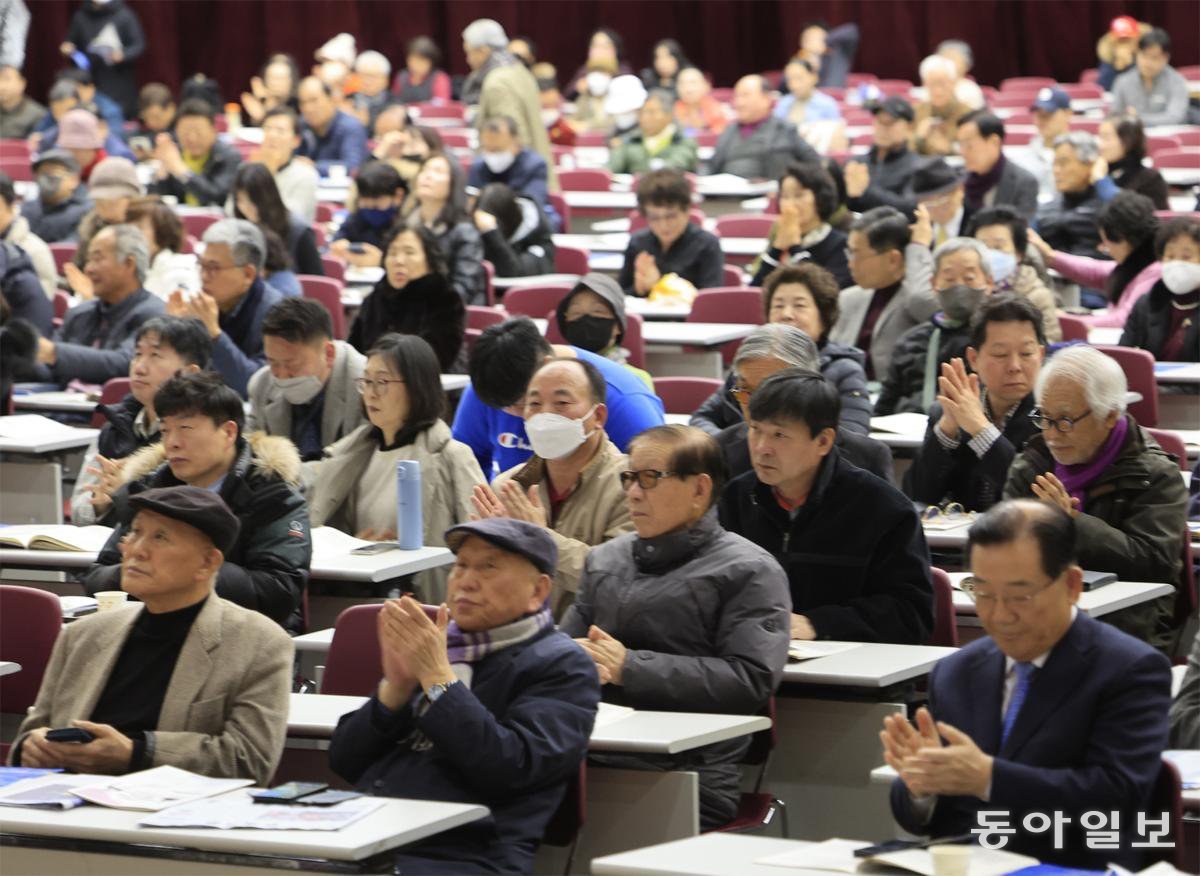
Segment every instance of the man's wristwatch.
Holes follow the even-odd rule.
[[[460,680],[456,679],[447,683],[439,683],[430,687],[426,694],[426,698],[431,704],[435,702],[452,686],[460,684]]]

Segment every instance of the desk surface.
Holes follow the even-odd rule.
[[[830,871],[795,869],[753,863],[758,858],[795,850],[811,844],[800,840],[790,840],[759,836],[714,832],[658,845],[593,859],[591,864],[593,876],[727,876],[734,873],[744,876],[787,876],[791,874],[826,874]]]
[[[1194,384],[1200,383],[1200,363],[1162,362],[1156,362],[1154,366],[1156,381],[1161,384],[1177,383]]]
[[[10,675],[21,671],[22,666],[18,663],[9,661],[0,661],[0,676]]]
[[[1175,588],[1171,584],[1148,582],[1117,581],[1094,590],[1082,592],[1077,603],[1079,609],[1093,617],[1098,617],[1154,599],[1174,592]],[[956,588],[952,593],[955,610],[958,615],[976,616],[977,612],[974,604],[966,594]],[[967,574],[966,572],[950,573],[951,582],[957,583]]]
[[[35,393],[17,394],[13,395],[13,407],[17,410],[43,411],[87,414],[92,413],[99,401],[91,399],[86,393],[69,391]]]
[[[0,451],[19,453],[41,454],[86,447],[99,433],[98,429],[72,427],[52,421],[46,421],[38,415],[14,415],[0,417]]]
[[[923,676],[940,660],[954,653],[958,649],[941,647],[874,643],[862,643],[858,647],[832,655],[803,661],[789,661],[784,670],[784,682],[792,683],[870,688],[882,688]]]
[[[240,829],[220,830],[165,828],[143,828],[136,826],[144,813],[88,805],[64,812],[3,807],[0,811],[0,830],[6,833],[133,844],[153,844],[207,851],[349,861],[360,860],[488,816],[486,807],[475,805],[388,798],[384,806],[340,831],[287,831]],[[237,790],[230,795],[243,795],[245,790]]]

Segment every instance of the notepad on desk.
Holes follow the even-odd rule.
[[[926,876],[933,876],[934,870],[932,855],[927,849],[914,848],[884,853],[867,858],[856,858],[853,851],[870,845],[862,841],[839,839],[831,839],[794,850],[756,859],[754,863],[785,868],[820,870],[850,874],[876,872],[878,865],[890,866]],[[971,846],[970,876],[997,876],[1040,863],[1036,859],[1000,850]]]
[[[852,642],[793,640],[789,643],[788,656],[790,660],[800,661],[825,657],[851,650],[860,647],[860,643]]]
[[[70,525],[32,524],[0,526],[0,547],[40,550],[99,553],[113,533],[111,528],[97,525],[79,527]]]
[[[922,413],[909,412],[878,416],[871,416],[870,421],[870,426],[872,430],[908,435],[924,435],[928,422],[928,416]]]
[[[221,779],[204,776],[171,766],[161,766],[115,778],[101,776],[99,781],[72,789],[72,793],[86,801],[111,808],[155,812],[169,807],[202,799],[252,785],[251,779]]]
[[[77,428],[38,414],[19,414],[0,417],[0,437],[16,440],[44,440],[56,438],[75,433]]]

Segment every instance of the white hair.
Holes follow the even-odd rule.
[[[922,81],[926,81],[931,73],[942,71],[952,80],[959,78],[956,65],[950,59],[940,55],[932,55],[926,57],[919,66],[919,76]]]
[[[953,52],[960,54],[964,60],[966,69],[970,70],[973,66],[973,52],[969,44],[962,40],[958,39],[948,39],[942,41],[937,47],[937,54],[946,57],[948,53]]]
[[[131,224],[118,224],[110,226],[114,236],[114,257],[117,262],[124,263],[131,259],[134,263],[136,277],[139,283],[143,282],[149,270],[150,261],[149,246],[140,228]]]
[[[748,334],[739,347],[733,361],[733,368],[736,373],[741,365],[748,361],[772,358],[778,359],[790,366],[819,372],[819,353],[815,342],[803,331],[793,326],[781,323],[769,323],[758,327]]]
[[[218,220],[206,229],[202,239],[204,244],[223,244],[229,247],[234,264],[238,266],[253,265],[260,275],[264,267],[266,248],[265,238],[259,228],[247,220],[232,218]]]
[[[1116,360],[1093,347],[1082,345],[1073,345],[1061,349],[1050,358],[1040,371],[1035,386],[1035,397],[1040,401],[1046,386],[1057,380],[1065,380],[1073,382],[1081,386],[1088,405],[1096,417],[1103,418],[1114,412],[1122,415],[1126,409],[1127,380],[1124,372]]]
[[[389,60],[380,52],[373,50],[369,50],[359,54],[355,62],[354,69],[359,72],[363,72],[369,68],[373,67],[384,76],[390,76],[391,72],[391,65]]]
[[[933,253],[934,271],[935,275],[944,257],[962,251],[972,251],[977,254],[982,270],[989,280],[993,279],[991,263],[986,246],[974,238],[962,237],[955,237],[938,246]]]
[[[1073,150],[1078,160],[1085,163],[1093,163],[1099,156],[1098,138],[1093,134],[1083,131],[1073,131],[1066,134],[1061,135],[1054,140],[1053,146],[1056,148],[1063,145],[1069,145]]]
[[[462,33],[463,42],[469,48],[478,48],[505,49],[508,45],[509,41],[503,27],[493,19],[477,19],[466,27]]]

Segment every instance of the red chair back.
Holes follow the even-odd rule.
[[[1088,323],[1080,317],[1059,313],[1059,320],[1064,341],[1080,341],[1086,343],[1088,339],[1089,329]]]
[[[378,614],[382,608],[382,604],[365,604],[352,606],[342,611],[337,619],[321,683],[321,693],[335,695],[371,696],[382,676],[381,655],[378,640]]]
[[[1182,147],[1175,149],[1168,149],[1153,154],[1153,163],[1156,168],[1179,168],[1195,170],[1200,167],[1200,148],[1194,147]]]
[[[959,642],[956,620],[956,614],[953,602],[953,591],[951,581],[948,574],[940,568],[931,567],[934,599],[934,627],[926,644],[931,646],[950,647],[959,647]]]
[[[55,242],[47,245],[52,255],[57,273],[61,276],[63,272],[64,265],[68,262],[72,261],[78,249],[78,244],[75,242]]]
[[[557,273],[582,275],[589,272],[589,264],[590,254],[587,249],[561,245],[556,247],[554,268]]]
[[[322,255],[321,258],[324,274],[326,277],[344,282],[345,278],[346,265],[342,260],[336,257],[328,255]]]
[[[330,314],[335,338],[341,340],[346,339],[346,330],[344,310],[341,299],[343,284],[340,280],[329,277],[299,274],[297,278],[301,285],[304,297],[315,299],[323,305]]]
[[[908,80],[892,79],[880,79],[873,84],[884,94],[888,96],[896,96],[907,97],[914,88],[914,84]]]
[[[336,212],[341,209],[343,205],[325,202],[320,202],[316,204],[314,218],[315,222],[324,224],[332,221]]]
[[[494,264],[484,258],[481,262],[485,275],[485,296],[486,304],[491,306],[496,304],[496,297],[494,281],[496,274]]]
[[[435,103],[420,103],[412,107],[421,120],[436,119],[456,119],[461,120],[465,118],[465,109],[462,103],[454,102]]]
[[[693,414],[713,393],[721,390],[723,385],[721,381],[714,378],[690,377],[663,377],[654,379],[654,390],[662,401],[665,413],[672,414]]]
[[[724,287],[736,287],[740,288],[744,286],[745,280],[741,269],[733,265],[727,264],[723,266],[723,273],[722,282]]]
[[[685,321],[690,322],[723,323],[747,323],[757,325],[763,323],[763,310],[761,290],[756,288],[718,288],[700,290],[693,302],[692,308]],[[721,345],[722,360],[727,367],[731,364],[742,340],[735,340]]]
[[[758,214],[726,214],[717,218],[715,225],[715,233],[720,237],[767,238],[774,221],[775,217]]]
[[[1104,98],[1105,94],[1103,88],[1094,82],[1081,82],[1077,83],[1061,83],[1057,86],[1062,89],[1069,97],[1072,101],[1079,100],[1100,100]]]
[[[53,305],[55,318],[62,321],[70,308],[72,299],[70,295],[60,290],[56,290]]]
[[[439,132],[445,147],[449,149],[471,149],[471,142],[469,134],[463,131],[444,130]]]
[[[602,168],[581,168],[570,170],[563,170],[558,172],[559,186],[564,191],[609,191],[612,183],[612,175],[609,170]]]
[[[23,713],[35,702],[54,645],[62,625],[62,609],[58,597],[46,591],[13,585],[0,585],[0,660],[19,663],[21,671],[0,678],[0,713]]]
[[[547,197],[548,202],[558,214],[562,221],[561,231],[565,233],[570,231],[571,208],[561,194],[549,194]]]
[[[491,325],[506,321],[510,317],[503,307],[495,307],[472,305],[467,305],[467,329],[482,330]]]
[[[1200,126],[1196,126],[1185,130],[1175,132],[1172,136],[1179,141],[1181,147],[1190,147],[1195,148],[1200,147]]]
[[[118,403],[131,392],[131,379],[118,377],[108,380],[102,387],[99,403],[101,405],[112,405]],[[92,414],[91,428],[102,428],[108,420],[101,413],[96,412]]]
[[[198,213],[188,212],[179,216],[186,234],[190,235],[198,239],[202,239],[204,233],[208,227],[223,218],[220,213]]]
[[[4,154],[0,154],[0,172],[6,174],[15,182],[32,182],[34,178],[30,157],[26,150],[18,154],[12,154],[5,148]],[[6,140],[4,144],[11,142]]]
[[[626,329],[620,345],[629,352],[628,364],[638,368],[645,368],[645,343],[643,335],[643,324],[641,315],[626,312]],[[558,329],[555,311],[551,311],[545,315],[547,320],[546,339],[553,344],[567,344],[566,340]]]
[[[573,287],[569,285],[556,285],[520,286],[507,289],[504,298],[504,309],[514,316],[527,316],[531,318],[542,318],[548,311],[553,312],[564,297],[568,295]]]
[[[1154,438],[1162,449],[1177,458],[1181,470],[1189,471],[1186,443],[1178,433],[1172,431],[1147,427],[1146,431]]]
[[[1036,91],[1045,87],[1052,87],[1057,84],[1055,78],[1040,76],[1028,76],[1024,77],[1014,77],[1002,80],[999,86],[1001,93],[1012,91]]]
[[[1146,153],[1150,155],[1152,159],[1158,153],[1180,149],[1183,145],[1179,139],[1172,135],[1146,135]]]
[[[1158,413],[1158,387],[1154,372],[1154,356],[1147,351],[1129,347],[1096,345],[1096,348],[1108,355],[1119,363],[1126,376],[1129,389],[1141,395],[1142,400],[1128,406],[1128,411],[1142,427],[1152,427],[1157,425]]]

